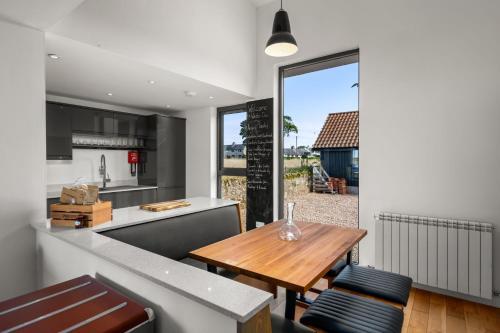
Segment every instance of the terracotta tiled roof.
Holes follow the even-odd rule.
[[[359,120],[359,111],[351,111],[353,112],[335,113],[329,114],[321,131],[313,146],[313,149],[330,148],[344,148],[359,147],[359,128],[358,124]]]

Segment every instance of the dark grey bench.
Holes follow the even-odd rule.
[[[236,205],[228,206],[186,215],[110,230],[100,233],[106,236],[154,253],[176,260],[181,260],[187,257],[189,252],[202,247],[236,235],[240,233],[240,221]]]
[[[364,294],[400,304],[406,306],[409,296],[412,284],[412,279],[402,275],[361,266],[352,264],[347,266],[338,274],[333,283],[334,288],[336,287]]]
[[[300,320],[301,324],[327,332],[344,333],[400,333],[402,328],[404,317],[403,311],[390,305],[381,302],[334,290],[324,290],[304,313]]]

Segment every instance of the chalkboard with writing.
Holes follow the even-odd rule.
[[[247,103],[246,141],[247,159],[247,230],[255,229],[257,220],[259,222],[269,223],[273,221],[273,98]]]

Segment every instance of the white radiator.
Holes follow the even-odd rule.
[[[416,283],[489,299],[493,296],[492,240],[493,230],[492,224],[460,220],[444,219],[388,213],[380,213],[375,215],[376,223],[376,267],[383,270],[397,273],[411,277]]]

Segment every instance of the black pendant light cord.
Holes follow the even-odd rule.
[[[283,0],[281,0],[280,8],[282,11],[283,8],[282,3],[283,5]]]

